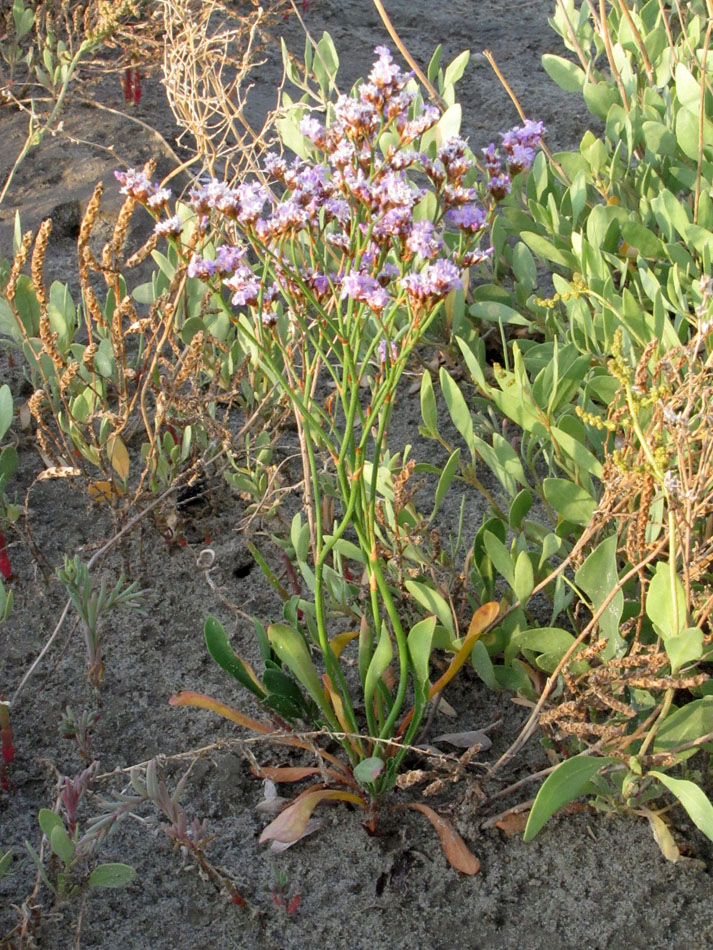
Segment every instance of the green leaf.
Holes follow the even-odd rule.
[[[495,676],[493,665],[489,655],[488,650],[482,640],[478,640],[474,645],[471,655],[471,663],[477,674],[489,689],[498,689],[498,682]]]
[[[263,682],[269,694],[275,694],[280,697],[288,700],[291,705],[295,707],[298,711],[304,709],[305,703],[303,695],[294,680],[282,671],[267,668],[263,674]]]
[[[485,549],[490,559],[498,572],[507,582],[514,591],[515,588],[515,573],[511,556],[506,546],[496,535],[489,531],[486,531],[483,538]]]
[[[422,377],[420,392],[421,414],[426,432],[429,436],[436,437],[438,434],[437,417],[437,406],[431,376],[429,371],[425,370]]]
[[[510,526],[515,530],[520,530],[524,518],[528,513],[532,505],[532,494],[527,490],[523,488],[514,499],[509,509],[508,520]]]
[[[556,443],[580,468],[601,480],[603,471],[601,463],[580,441],[560,427],[553,426],[550,431]]]
[[[541,59],[542,65],[549,76],[560,88],[567,92],[581,92],[585,83],[586,76],[582,68],[563,57],[551,54],[544,54]]]
[[[534,254],[544,260],[561,266],[570,271],[577,271],[578,264],[574,255],[568,251],[558,248],[551,242],[544,237],[534,232],[528,231],[523,231],[520,235],[521,239],[525,242]]]
[[[14,0],[12,11],[16,34],[16,38],[19,42],[32,28],[35,20],[35,15],[31,7],[25,7],[23,0]]]
[[[687,608],[684,588],[677,574],[671,575],[669,564],[664,562],[657,562],[655,574],[650,583],[646,599],[646,613],[665,640],[670,637],[678,636],[686,627]]]
[[[676,674],[682,666],[700,659],[703,652],[703,631],[697,627],[686,628],[680,635],[665,638],[664,643],[666,652],[671,662],[672,673]]]
[[[647,774],[655,778],[676,796],[694,823],[709,839],[713,841],[713,805],[700,787],[691,781],[672,778],[664,773],[652,771]]]
[[[364,685],[364,702],[366,706],[370,704],[378,683],[393,657],[393,649],[390,636],[385,623],[382,623],[380,638],[367,669]]]
[[[436,490],[434,506],[428,522],[432,521],[450,486],[458,470],[460,455],[460,449],[456,448],[450,456],[440,475]]]
[[[309,533],[309,526],[307,522],[303,523],[300,512],[296,512],[294,516],[291,525],[290,539],[295,552],[296,559],[301,562],[306,562],[308,557],[310,540]]]
[[[136,876],[136,870],[131,866],[121,863],[105,863],[97,866],[91,873],[88,882],[89,887],[119,888],[127,885],[133,881]]]
[[[0,387],[0,440],[4,437],[11,425],[13,420],[13,403],[12,394],[9,386],[5,384]]]
[[[476,318],[493,322],[500,322],[504,324],[516,325],[529,327],[532,322],[523,316],[515,309],[503,303],[490,300],[483,300],[475,303],[470,306],[468,311],[471,316]]]
[[[539,790],[529,816],[523,837],[524,842],[533,839],[551,816],[565,805],[579,797],[583,792],[592,777],[602,768],[617,761],[614,757],[599,757],[579,755],[561,762],[547,778]]]
[[[445,71],[443,84],[444,88],[457,83],[462,76],[468,63],[470,56],[470,50],[464,50],[448,65]]]
[[[64,828],[64,823],[61,817],[57,814],[49,809],[44,808],[39,810],[38,820],[43,833],[49,841],[53,830],[58,827]]]
[[[475,438],[471,414],[464,397],[456,383],[447,371],[442,366],[439,376],[441,386],[449,413],[454,424],[466,443],[472,455],[475,455]]]
[[[13,860],[13,853],[11,849],[6,852],[0,854],[0,879],[7,874]]]
[[[52,850],[66,866],[71,863],[75,853],[75,846],[63,823],[53,828],[49,837],[50,845]]]
[[[575,638],[571,633],[563,629],[555,627],[543,627],[526,630],[516,634],[514,639],[520,649],[529,649],[541,653],[557,653],[560,659],[574,642]]]
[[[518,556],[515,566],[514,579],[514,590],[517,598],[523,606],[527,603],[532,593],[534,586],[534,575],[531,560],[529,554],[525,551],[521,551]]]
[[[438,619],[448,630],[452,638],[455,634],[451,609],[444,597],[434,589],[421,582],[409,579],[405,583],[405,587],[414,599],[426,609],[429,614],[435,614]]]
[[[283,623],[275,623],[268,626],[267,633],[271,646],[282,662],[287,666],[324,712],[329,706],[325,697],[320,678],[313,663],[305,640],[301,633],[293,627]]]
[[[701,699],[695,700],[676,710],[667,717],[657,731],[653,746],[653,753],[665,752],[672,748],[683,745],[713,732],[713,696],[706,696]],[[698,746],[678,754],[682,758],[687,758],[699,751]]]
[[[616,560],[617,544],[617,535],[613,535],[600,543],[584,562],[575,575],[575,582],[590,598],[594,611],[598,611],[608,597],[618,584],[618,577]],[[626,644],[619,632],[619,626],[624,606],[624,595],[620,588],[602,613],[599,622],[600,634],[610,642],[602,654],[602,659],[610,659]]]
[[[227,635],[221,623],[214,617],[208,616],[204,625],[204,635],[207,648],[211,656],[218,665],[236,679],[242,685],[259,698],[263,699],[266,694],[260,685],[251,669],[237,656],[230,643]]]
[[[587,491],[567,479],[557,478],[546,478],[543,483],[543,489],[546,500],[563,519],[585,527],[590,521],[597,507],[597,503]]]
[[[373,756],[362,760],[353,769],[354,776],[360,784],[365,785],[373,783],[384,770],[385,764],[383,760],[377,756]]]
[[[414,671],[416,681],[422,688],[428,683],[429,675],[429,663],[432,647],[433,636],[436,623],[436,616],[431,616],[416,623],[409,632],[407,639],[409,654]]]

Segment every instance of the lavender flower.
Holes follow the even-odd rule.
[[[446,214],[447,219],[459,229],[474,234],[482,230],[485,226],[487,216],[485,209],[478,205],[471,203],[452,208]]]
[[[230,245],[222,245],[216,250],[215,266],[220,276],[225,276],[233,273],[236,269],[240,261],[246,253],[246,249]]]
[[[420,220],[414,223],[408,236],[406,241],[408,249],[413,253],[425,259],[431,259],[435,257],[439,250],[443,245],[443,240],[435,234],[435,229],[433,223],[428,220]]]
[[[375,312],[381,312],[391,300],[388,294],[377,280],[369,275],[362,272],[351,271],[342,278],[341,285],[341,299],[348,297],[357,301],[364,302]]]
[[[488,188],[492,196],[497,200],[503,200],[511,192],[511,181],[509,175],[505,174],[502,174],[491,179],[488,183]]]
[[[146,203],[150,209],[158,211],[167,206],[172,196],[171,190],[167,188],[158,188],[153,194],[149,196]]]
[[[392,341],[387,351],[387,343],[386,338],[382,338],[379,344],[378,350],[379,360],[380,364],[384,365],[387,361],[387,352],[389,353],[389,361],[391,362],[395,361],[398,355],[398,346]]]
[[[326,141],[326,131],[323,125],[315,118],[311,116],[304,116],[300,122],[300,133],[308,138],[319,148],[324,148]]]
[[[187,276],[190,278],[198,278],[206,281],[216,274],[217,270],[216,262],[209,259],[204,259],[194,254],[187,268]]]
[[[126,172],[115,170],[114,173],[115,178],[121,183],[120,193],[134,198],[138,201],[143,203],[148,201],[148,199],[158,191],[157,185],[153,184],[143,170],[138,170],[130,167]]]
[[[419,273],[410,274],[403,277],[401,283],[406,289],[412,302],[421,302],[429,297],[437,299],[444,298],[450,291],[464,288],[460,269],[449,259],[440,259],[429,264]]]
[[[260,283],[249,267],[243,265],[238,267],[233,275],[223,281],[224,285],[234,292],[231,301],[234,306],[253,306],[257,304],[260,296]]]
[[[258,182],[248,182],[240,185],[234,194],[238,202],[237,220],[243,225],[254,224],[262,212],[264,205],[269,200],[269,195],[265,188]]]
[[[175,215],[157,223],[154,228],[155,233],[159,236],[178,236],[181,234],[183,223],[178,215]]]

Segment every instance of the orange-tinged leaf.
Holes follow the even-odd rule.
[[[119,486],[114,484],[108,480],[99,480],[89,484],[88,488],[88,492],[91,497],[98,501],[107,502],[111,502],[113,496],[120,496],[122,492]]]
[[[277,783],[288,782],[296,782],[315,775],[322,775],[326,771],[315,766],[309,767],[277,767],[259,766],[257,769],[253,768],[252,771],[261,778],[270,780]],[[336,773],[326,770],[327,774],[341,781],[341,776]]]
[[[468,632],[460,648],[451,661],[447,669],[431,688],[429,698],[442,690],[453,678],[467,660],[476,642],[483,633],[497,618],[500,608],[498,602],[488,602],[476,610],[469,625]]]
[[[319,789],[305,792],[301,795],[264,829],[259,839],[260,843],[273,840],[285,843],[296,841],[302,836],[313,811],[320,802],[327,800],[342,800],[351,802],[365,808],[365,802],[361,797],[352,793],[330,789]]]
[[[508,812],[499,820],[495,823],[495,827],[502,831],[507,837],[523,833],[525,829],[529,815],[529,810],[520,812],[513,811]]]
[[[477,640],[497,618],[500,608],[498,602],[488,602],[475,611],[469,625],[468,632],[460,648],[441,677],[430,688],[428,698],[431,699],[438,693],[451,681],[467,660]],[[412,709],[401,723],[397,731],[397,735],[402,736],[412,718],[414,710]]]
[[[326,694],[334,710],[338,722],[343,732],[348,734],[352,731],[347,721],[344,709],[342,698],[334,688],[329,676],[326,673],[322,675],[322,680]],[[353,739],[348,739],[351,748],[357,753],[361,753],[360,744]]]
[[[130,460],[127,448],[119,436],[115,436],[107,441],[107,453],[112,466],[119,476],[125,481],[128,477],[130,466]]]
[[[412,802],[397,806],[397,808],[409,808],[421,812],[432,824],[438,833],[444,853],[451,866],[462,873],[469,875],[476,875],[480,869],[480,862],[472,853],[450,823],[431,808],[420,803]]]
[[[333,654],[337,660],[348,643],[359,636],[359,631],[350,631],[333,636],[329,643]]]
[[[265,735],[270,735],[273,731],[271,726],[248,717],[229,706],[203,694],[188,690],[184,690],[170,697],[168,703],[173,706],[194,706],[212,711],[219,715],[247,728]],[[303,749],[312,753],[317,752],[321,757],[330,762],[343,774],[339,776],[340,781],[348,780],[345,765],[339,759],[322,749],[316,749],[314,745],[296,737],[281,735],[273,740],[277,743]]]
[[[263,734],[269,734],[272,730],[270,726],[246,716],[229,706],[208,696],[189,690],[184,690],[170,697],[168,703],[173,706],[182,706],[189,705],[210,710],[223,717],[244,727]]]

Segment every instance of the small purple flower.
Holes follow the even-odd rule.
[[[543,123],[530,120],[526,120],[522,126],[514,127],[505,133],[501,133],[504,148],[509,152],[516,146],[520,145],[529,148],[535,148],[539,145],[546,130]]]
[[[385,338],[382,338],[379,344],[378,351],[380,364],[384,365],[387,361],[387,353],[389,353],[389,362],[395,361],[398,355],[398,346],[392,341],[387,351],[387,342]]]
[[[423,271],[405,276],[401,282],[406,289],[412,302],[421,302],[429,297],[438,298],[445,297],[450,291],[464,288],[460,270],[450,259],[440,259],[426,266]]]
[[[485,209],[476,204],[470,203],[449,209],[446,215],[447,219],[459,229],[465,231],[475,234],[482,230],[485,226],[487,215]]]
[[[241,225],[253,224],[261,214],[264,206],[269,197],[267,190],[258,182],[247,182],[240,185],[236,190],[235,195],[238,201],[238,208],[237,219]]]
[[[216,252],[215,263],[217,271],[220,276],[226,276],[232,274],[236,269],[240,261],[246,253],[246,249],[230,245],[221,245]]]
[[[311,140],[318,148],[323,148],[326,143],[326,131],[323,125],[317,119],[312,116],[303,116],[300,122],[300,133]]]
[[[502,163],[497,151],[495,144],[491,142],[487,148],[482,150],[485,160],[486,168],[490,177],[496,177],[502,173]]]
[[[155,193],[149,196],[147,202],[148,207],[152,210],[160,210],[168,204],[172,196],[171,190],[167,188],[159,188]]]
[[[187,268],[187,276],[190,278],[197,278],[203,280],[207,280],[216,274],[217,270],[216,262],[212,260],[201,258],[194,254]]]
[[[494,252],[494,247],[491,246],[484,250],[480,248],[473,249],[465,253],[461,260],[461,266],[465,268],[485,262],[487,260],[491,259]]]
[[[279,180],[284,180],[285,174],[287,170],[287,164],[283,157],[275,153],[270,153],[264,158],[263,167],[266,173]]]
[[[398,65],[394,63],[391,51],[388,47],[381,45],[376,47],[375,52],[379,58],[374,64],[368,78],[371,83],[377,87],[391,91],[395,87],[399,87],[405,84],[410,77],[402,73]]]
[[[535,149],[525,145],[515,144],[509,152],[508,163],[508,168],[511,175],[514,175],[521,171],[528,169],[532,166],[535,156]]]
[[[418,255],[424,259],[433,259],[443,245],[443,241],[435,232],[434,224],[429,220],[424,219],[414,223],[406,241],[408,249],[413,253]]]
[[[245,266],[239,266],[234,274],[223,281],[224,285],[234,292],[231,301],[234,306],[253,306],[257,304],[260,296],[260,283],[251,270]]]
[[[396,126],[401,138],[401,142],[408,143],[413,141],[434,126],[438,121],[441,114],[439,109],[433,105],[427,105],[421,115],[412,120],[397,121]]]
[[[466,173],[473,165],[473,160],[466,155],[467,143],[459,136],[452,136],[444,143],[438,151],[438,158],[443,164],[449,181],[454,184],[458,184]]]
[[[374,106],[369,103],[363,103],[343,94],[338,99],[334,106],[335,114],[345,133],[351,137],[368,135],[376,131],[379,126],[379,115]]]
[[[381,312],[391,300],[388,294],[376,279],[362,272],[351,271],[342,278],[341,285],[341,299],[348,297],[357,301],[364,302],[375,312]]]
[[[491,179],[488,183],[488,188],[493,197],[497,200],[503,200],[511,192],[511,181],[509,175],[503,174]]]
[[[181,234],[183,223],[178,215],[175,215],[167,219],[158,222],[153,229],[158,236],[178,236]]]
[[[377,279],[380,284],[385,287],[396,277],[400,274],[399,268],[390,262],[386,262],[383,268],[377,275]]]
[[[138,201],[144,203],[158,190],[157,186],[153,184],[143,170],[138,170],[130,167],[126,172],[115,170],[114,175],[121,185],[120,193],[134,198]]]

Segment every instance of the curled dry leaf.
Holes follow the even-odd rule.
[[[281,853],[293,846],[298,841],[321,829],[325,824],[322,819],[310,818],[306,825],[304,830],[298,839],[289,842],[275,841],[271,842],[270,850],[274,853]]]
[[[452,867],[464,874],[471,875],[477,874],[480,869],[480,862],[468,848],[462,838],[458,834],[448,820],[444,818],[431,808],[421,803],[412,802],[397,806],[397,808],[408,808],[421,812],[431,823],[438,833],[445,856]]]
[[[258,842],[277,841],[285,843],[293,843],[300,839],[304,833],[314,808],[324,800],[340,800],[349,801],[363,808],[365,804],[363,799],[352,793],[329,789],[312,789],[303,793],[263,830]]]
[[[488,736],[484,733],[478,730],[442,734],[433,738],[433,743],[444,742],[459,748],[469,749],[476,745],[480,747],[480,751],[484,751],[490,748],[492,743]]]

